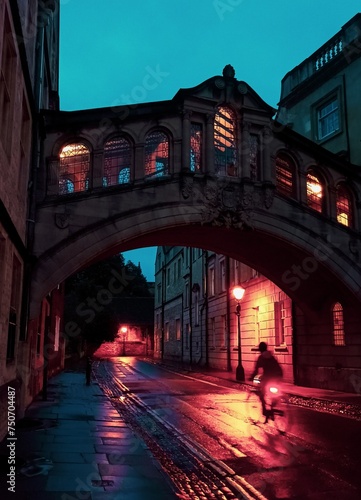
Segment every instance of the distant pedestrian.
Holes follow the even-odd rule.
[[[87,357],[86,364],[86,385],[89,386],[91,382],[91,377],[92,365],[90,357]]]

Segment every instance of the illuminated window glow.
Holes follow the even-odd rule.
[[[321,213],[322,213],[324,191],[323,186],[320,180],[312,171],[307,174],[307,203],[309,207]]]
[[[333,307],[333,337],[334,345],[341,346],[345,345],[344,319],[343,313],[343,309],[341,304],[337,302]]]
[[[283,154],[279,154],[276,159],[276,188],[279,193],[289,197],[294,197],[294,165],[291,159],[287,156]]]
[[[234,114],[231,109],[224,107],[219,107],[215,116],[214,127],[215,164],[215,170],[216,174],[226,176],[224,175],[233,176],[237,175],[237,159],[236,136],[236,122]]]
[[[159,177],[168,174],[169,154],[169,142],[165,133],[158,131],[154,131],[147,136],[145,147],[145,175]]]
[[[89,177],[90,157],[90,153],[88,148],[84,144],[78,143],[72,143],[74,144],[69,144],[63,147],[60,153],[59,190],[59,194],[66,194],[84,191],[88,189],[89,184],[88,175]]]
[[[111,186],[121,184],[130,183],[130,177],[131,153],[131,147],[128,141],[123,138],[117,138],[109,141],[105,144],[104,151],[104,168],[103,187]]]
[[[353,223],[352,202],[352,198],[350,192],[346,187],[342,185],[338,185],[337,189],[336,198],[336,204],[337,220],[339,223],[349,227],[351,227]]]
[[[190,170],[193,172],[201,172],[201,167],[202,135],[202,124],[191,123],[191,140],[190,163]]]

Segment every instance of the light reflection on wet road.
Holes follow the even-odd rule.
[[[179,431],[204,447],[213,457],[223,461],[263,493],[268,499],[357,499],[361,497],[359,466],[361,459],[360,422],[335,415],[331,415],[293,406],[289,406],[290,423],[286,436],[280,435],[272,425],[252,425],[249,420],[249,411],[246,400],[247,394],[236,389],[224,386],[220,383],[213,383],[197,380],[197,373],[186,376],[164,370],[155,365],[147,363],[135,358],[111,358],[113,374],[139,398],[163,419],[171,424]]]

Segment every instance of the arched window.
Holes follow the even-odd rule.
[[[313,170],[310,170],[307,174],[306,181],[307,179],[307,203],[309,207],[321,213],[323,212],[324,200],[324,186],[322,182],[319,177],[315,174]]]
[[[334,304],[332,311],[333,317],[333,341],[334,345],[342,346],[345,345],[344,319],[342,305],[338,302]]]
[[[237,169],[238,165],[237,156],[236,129],[236,121],[234,112],[230,109],[226,107],[219,107],[215,116],[214,127],[215,164],[215,170],[216,174],[224,176],[226,175],[231,176],[237,175]]]
[[[336,198],[336,205],[337,221],[345,226],[352,227],[353,223],[352,195],[347,187],[342,184],[337,185]]]
[[[61,149],[60,154],[59,189],[59,194],[66,194],[88,190],[89,184],[90,151],[83,143],[73,143],[65,146]]]
[[[191,127],[190,162],[190,170],[193,172],[200,172],[202,167],[201,168],[202,160],[202,125],[197,123],[191,123]]]
[[[104,147],[104,169],[103,186],[111,186],[130,182],[130,171],[132,151],[130,144],[125,138],[115,138],[107,142]]]
[[[289,197],[295,197],[295,165],[292,159],[287,155],[281,152],[276,159],[276,189],[279,193]]]
[[[169,143],[167,135],[160,131],[154,131],[147,135],[145,146],[145,175],[159,177],[168,174],[169,154]]]

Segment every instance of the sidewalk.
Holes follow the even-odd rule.
[[[0,499],[69,500],[142,500],[146,499],[169,500],[177,498],[169,479],[163,472],[143,441],[137,437],[114,408],[109,400],[95,383],[86,387],[84,373],[64,372],[50,379],[48,391],[48,401],[42,401],[41,397],[35,400],[27,410],[25,418],[17,423],[16,432],[16,462],[15,494],[8,491],[6,474],[9,474],[7,439],[0,443],[1,467],[2,481]]]
[[[331,390],[305,387],[296,385],[289,383],[283,383],[283,387],[288,395],[297,398],[301,401],[318,402],[326,407],[328,403],[337,404],[341,411],[346,406],[352,406],[359,414],[361,418],[361,393],[348,393]],[[240,387],[240,385],[250,384],[250,382],[240,382],[235,380],[235,372],[231,372],[220,370],[209,369],[195,365],[190,368],[173,365],[170,363],[162,362],[144,358],[145,362],[154,363],[163,368],[176,372],[210,381],[226,383],[229,387]],[[312,406],[310,403],[308,406]]]

